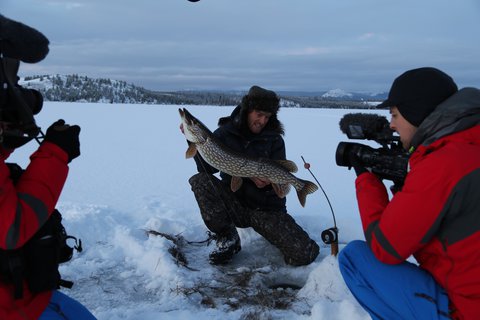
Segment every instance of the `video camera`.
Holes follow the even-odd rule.
[[[379,178],[394,181],[394,188],[399,189],[403,184],[407,171],[409,155],[402,147],[398,136],[394,136],[394,131],[390,129],[388,120],[384,116],[380,116],[375,114],[361,113],[352,114],[352,113],[343,116],[339,123],[341,131],[346,134],[349,139],[366,140],[372,140],[383,146],[377,149],[358,143],[344,142],[340,142],[336,151],[336,162],[338,166],[352,167],[351,159],[352,155],[356,156],[365,168],[370,168],[372,173],[376,174]]]
[[[20,61],[31,63],[35,63],[40,61],[48,54],[48,50],[49,41],[45,36],[36,30],[19,22],[14,21],[0,14],[0,143],[9,148],[16,148],[37,137],[40,132],[40,128],[36,124],[33,116],[39,113],[43,105],[43,97],[39,91],[32,89],[22,88],[18,83],[18,73]]]

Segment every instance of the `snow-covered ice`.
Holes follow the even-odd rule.
[[[302,209],[294,191],[287,196],[287,206],[291,215],[321,246],[320,256],[311,264],[303,267],[286,266],[278,250],[251,229],[239,229],[243,249],[228,267],[211,266],[206,259],[214,244],[206,245],[207,233],[187,179],[196,172],[193,159],[185,159],[186,142],[179,129],[180,120],[177,106],[45,102],[43,109],[36,119],[44,131],[55,120],[62,118],[68,123],[81,125],[81,156],[71,163],[69,176],[58,205],[69,233],[82,239],[84,251],[60,268],[63,278],[75,281],[74,288],[63,290],[84,304],[100,319],[196,319],[370,319],[346,288],[339,271],[336,258],[330,255],[330,248],[321,242],[320,233],[333,225],[331,210],[321,190],[307,197],[306,207]],[[311,164],[311,168],[328,196],[336,215],[341,249],[346,242],[363,237],[354,191],[354,173],[335,164],[335,151],[339,141],[349,141],[339,130],[338,122],[344,113],[373,111],[283,108],[278,115],[286,130],[287,158],[296,162],[299,167],[298,177],[314,181],[309,172],[303,168],[302,156]],[[219,117],[230,113],[234,107],[184,106],[213,130]],[[26,166],[29,154],[37,147],[33,141],[14,153],[8,160]],[[186,264],[174,258],[174,252],[181,252],[186,260]],[[169,236],[153,235],[149,229]]]

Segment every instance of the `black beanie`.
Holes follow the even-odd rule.
[[[277,113],[279,109],[279,102],[280,100],[274,91],[268,90],[255,85],[249,89],[249,93],[242,98],[243,107],[250,111],[254,109],[256,110],[268,112],[273,114],[273,115]]]
[[[451,77],[445,73],[435,68],[429,67],[414,69],[407,71],[395,79],[390,90],[387,100],[376,107],[383,108],[397,107],[402,116],[411,124],[418,127],[429,114],[441,103],[458,91],[457,86]]]

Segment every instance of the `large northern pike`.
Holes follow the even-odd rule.
[[[231,185],[231,190],[235,193],[242,185],[242,178],[250,178],[255,177],[261,179],[268,179],[277,195],[282,199],[289,192],[291,184],[296,190],[301,206],[305,206],[306,198],[307,195],[314,192],[318,189],[317,185],[312,182],[295,177],[291,172],[296,172],[298,169],[294,162],[287,160],[273,160],[265,158],[256,158],[233,151],[219,141],[205,125],[184,108],[179,110],[186,139],[190,142],[189,147],[186,153],[186,158],[193,158],[198,151],[204,160],[210,165],[220,171],[232,176]]]

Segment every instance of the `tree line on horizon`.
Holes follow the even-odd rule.
[[[109,103],[148,104],[171,105],[204,105],[233,106],[239,104],[244,93],[238,92],[202,91],[179,91],[163,92],[150,90],[130,84],[125,81],[100,78],[92,78],[74,74],[70,75],[44,75],[26,76],[20,84],[25,87],[35,89],[41,92],[45,101]],[[296,96],[292,95],[284,96],[280,95],[282,107],[313,108],[353,108],[366,109],[371,107],[368,101],[361,99],[327,98],[320,96]]]

